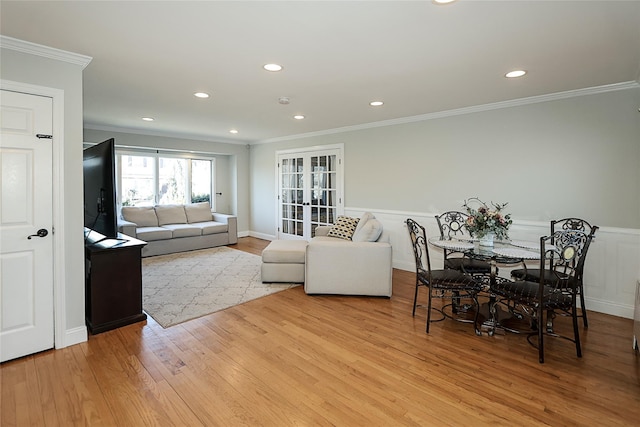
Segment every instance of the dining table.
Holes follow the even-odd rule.
[[[434,237],[429,239],[429,243],[435,247],[461,253],[464,257],[488,262],[491,266],[489,274],[473,274],[473,276],[483,284],[483,290],[489,296],[489,301],[481,305],[480,314],[484,319],[481,323],[481,331],[486,332],[491,335],[497,332],[502,333],[506,331],[516,333],[523,331],[521,325],[509,326],[510,321],[523,319],[520,314],[512,310],[506,312],[497,307],[496,296],[491,290],[501,281],[507,281],[512,279],[499,276],[499,266],[510,266],[521,264],[525,269],[527,261],[540,259],[540,251],[539,242],[519,240],[495,240],[493,246],[481,246],[479,239],[462,237],[458,238],[448,238]]]

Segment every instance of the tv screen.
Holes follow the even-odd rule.
[[[115,141],[113,138],[87,148],[83,152],[84,201],[84,225],[88,230],[85,241],[92,230],[101,234],[106,238],[118,238],[115,181]]]

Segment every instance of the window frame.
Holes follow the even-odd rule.
[[[215,156],[210,156],[200,153],[196,153],[164,151],[153,149],[119,148],[116,145],[116,196],[117,204],[120,208],[122,204],[121,190],[122,186],[122,156],[139,156],[152,158],[154,163],[154,176],[153,180],[154,196],[153,194],[154,205],[158,205],[159,201],[159,191],[160,175],[159,164],[161,158],[174,158],[187,160],[187,181],[186,198],[185,203],[191,203],[192,191],[192,160],[211,161],[210,180],[210,205],[212,210],[216,211],[216,182],[215,178],[216,162]]]

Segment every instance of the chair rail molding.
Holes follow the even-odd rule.
[[[602,227],[597,232],[589,250],[585,265],[584,290],[587,309],[594,311],[626,318],[633,319],[634,309],[635,288],[638,277],[638,261],[640,257],[640,230],[610,227]],[[414,257],[405,222],[406,218],[411,218],[423,225],[429,237],[438,236],[440,232],[435,217],[438,213],[379,210],[373,208],[345,207],[345,215],[360,217],[365,212],[371,212],[382,223],[384,228],[389,234],[393,250],[393,268],[414,272],[415,268]],[[540,237],[549,233],[549,222],[523,221],[514,221],[509,232],[510,237],[515,240],[537,241]],[[430,252],[434,268],[440,268],[443,264],[443,253],[434,247]],[[508,277],[510,271],[517,266],[511,268],[504,266],[500,269],[502,275]]]

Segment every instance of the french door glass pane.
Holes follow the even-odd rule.
[[[319,155],[317,156],[312,156],[310,160],[311,169],[310,174],[311,179],[310,198],[310,202],[312,206],[311,216],[310,220],[311,224],[312,236],[315,236],[315,230],[317,226],[333,224],[335,222],[336,204],[336,155]]]
[[[191,203],[204,202],[211,202],[211,196],[212,186],[211,179],[212,175],[211,170],[211,160],[191,160]]]
[[[171,158],[159,158],[159,200],[158,204],[182,204],[187,202],[186,198],[187,182],[187,159]]]
[[[133,155],[122,155],[121,168],[121,177],[122,187],[119,191],[122,206],[153,206],[155,201],[154,181],[155,173],[155,163],[152,157]]]

